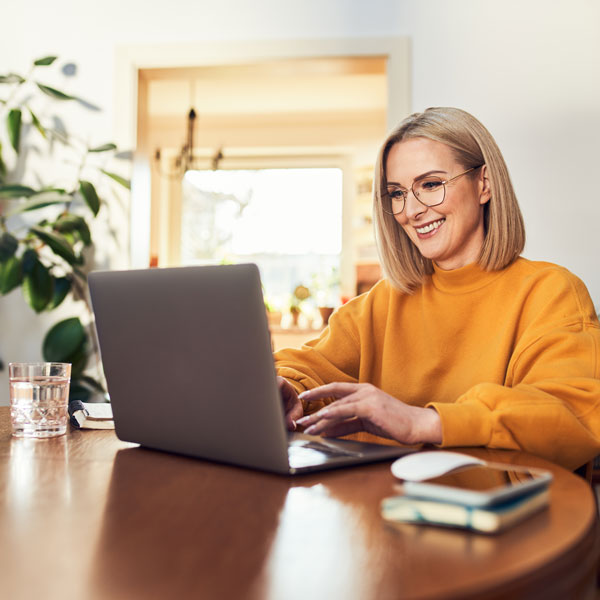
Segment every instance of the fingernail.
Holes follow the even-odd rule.
[[[297,427],[297,422],[293,420],[291,422],[292,426],[292,430],[295,431],[296,431]]]
[[[312,425],[304,430],[304,434],[305,433],[310,435],[311,434],[315,431],[315,425]]]
[[[305,398],[310,392],[311,391],[307,390],[299,394],[298,397],[301,399]]]
[[[297,424],[301,425],[305,423],[309,418],[309,416],[304,416],[296,421],[297,423]]]

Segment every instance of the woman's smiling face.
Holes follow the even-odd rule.
[[[412,182],[426,174],[434,175],[445,181],[454,177],[469,168],[457,162],[450,147],[440,142],[421,137],[408,139],[393,145],[388,154],[385,169],[387,186],[408,191],[403,212],[394,216],[423,256],[432,260],[443,270],[457,269],[478,260],[484,240],[484,205],[491,197],[485,166],[446,184],[445,198],[442,204],[432,207],[425,206],[416,199],[411,190]]]

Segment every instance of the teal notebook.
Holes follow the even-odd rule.
[[[476,507],[433,500],[417,498],[404,495],[386,498],[381,503],[381,514],[386,521],[398,523],[409,523],[438,525],[468,529],[488,533],[493,533],[506,529],[547,506],[549,502],[549,489],[544,489],[539,492],[514,499],[498,505],[483,507]]]

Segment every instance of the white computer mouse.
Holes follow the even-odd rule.
[[[485,461],[472,456],[456,452],[444,451],[425,451],[406,455],[394,461],[391,466],[391,470],[394,476],[400,479],[410,481],[421,481],[444,474],[459,467],[469,465],[485,464]]]

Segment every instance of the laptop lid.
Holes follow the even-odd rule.
[[[89,275],[89,285],[104,369],[113,408],[116,433],[120,439],[152,448],[284,473],[288,473],[287,435],[276,378],[258,268],[251,264],[94,272]]]

